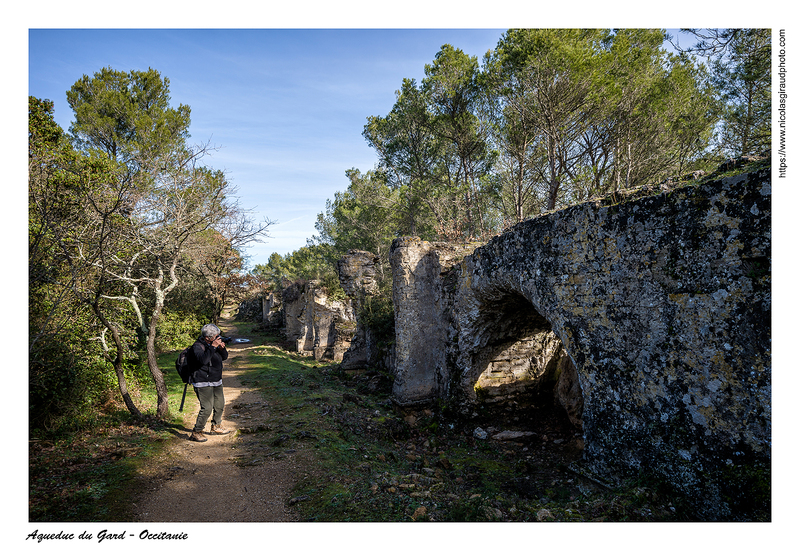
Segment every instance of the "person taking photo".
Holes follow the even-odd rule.
[[[199,442],[208,441],[202,433],[210,416],[211,418],[211,435],[221,435],[229,432],[222,429],[222,416],[225,403],[222,382],[223,361],[228,358],[228,352],[222,339],[220,330],[215,324],[207,324],[202,327],[200,335],[192,348],[193,353],[198,366],[189,379],[199,400],[200,408],[192,433],[188,440]]]

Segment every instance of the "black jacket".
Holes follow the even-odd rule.
[[[209,345],[201,336],[193,345],[193,352],[196,363],[200,367],[191,375],[189,383],[212,383],[221,381],[222,377],[223,364],[222,362],[228,358],[228,352],[226,348],[220,347],[216,348]]]

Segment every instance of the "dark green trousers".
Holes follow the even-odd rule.
[[[209,417],[212,417],[212,424],[221,425],[223,411],[225,403],[224,399],[223,386],[193,387],[200,403],[200,408],[194,429],[195,432],[202,432]]]

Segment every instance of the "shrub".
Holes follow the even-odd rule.
[[[158,323],[156,341],[156,349],[162,352],[182,349],[190,345],[196,340],[201,327],[208,322],[195,314],[189,314],[181,312],[165,312],[160,318]]]
[[[101,358],[100,353],[81,343],[54,339],[40,341],[39,346],[32,350],[29,361],[29,412],[30,426],[33,431],[44,431],[48,433],[59,433],[90,425],[96,418],[97,408],[113,397],[117,386],[117,381],[108,363]]]
[[[371,331],[378,343],[389,343],[394,341],[395,335],[395,324],[392,297],[387,292],[372,296],[366,296],[358,313],[359,319],[367,329]]]

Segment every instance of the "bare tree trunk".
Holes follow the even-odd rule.
[[[478,220],[480,234],[478,237],[481,239],[485,239],[487,234],[486,223],[484,216],[484,209],[480,197],[479,189],[476,183],[474,175],[474,171],[470,171],[471,174],[470,179],[473,191],[473,196],[475,200],[476,213]]]
[[[95,313],[106,328],[110,330],[114,341],[117,353],[113,363],[114,369],[116,374],[121,395],[128,410],[132,415],[138,418],[143,416],[134,403],[129,393],[122,364],[123,358],[123,348],[122,341],[117,328],[107,320],[96,303],[93,303],[92,306]]]
[[[550,136],[548,136],[548,153],[550,169],[550,181],[548,187],[548,193],[547,210],[553,210],[555,207],[558,193],[559,183],[556,172],[556,164],[554,139]]]
[[[631,152],[632,145],[630,141],[630,136],[629,138],[627,147],[628,151],[628,166],[626,174],[625,185],[625,189],[630,189],[631,185],[631,175],[633,168],[633,163],[632,150]]]
[[[161,312],[163,308],[166,296],[177,284],[176,269],[179,259],[179,255],[175,254],[169,269],[170,283],[165,289],[161,287],[164,280],[163,270],[159,269],[159,277],[153,281],[153,288],[155,296],[155,305],[150,320],[147,341],[147,350],[148,366],[155,385],[157,400],[156,417],[161,420],[169,414],[168,393],[163,374],[158,366],[155,347],[156,331]]]
[[[148,366],[155,385],[157,397],[156,418],[163,419],[169,414],[168,393],[163,374],[158,366],[157,357],[155,347],[156,330],[157,324],[164,301],[164,294],[160,289],[156,289],[156,305],[150,320],[149,329],[146,348],[148,361]]]
[[[739,155],[746,155],[749,153],[750,143],[750,130],[753,118],[752,112],[753,108],[753,102],[752,98],[753,94],[753,85],[751,84],[747,86],[747,111],[745,121],[743,125],[740,150]]]

